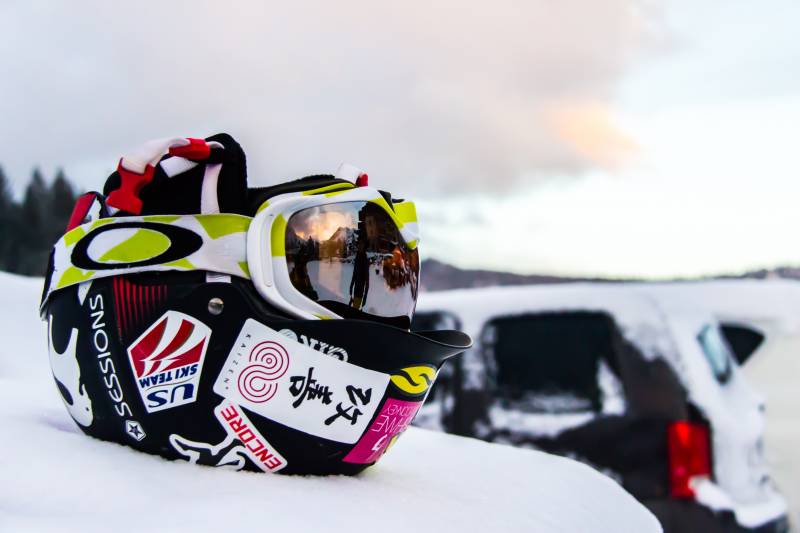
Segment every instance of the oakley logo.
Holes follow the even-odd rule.
[[[201,248],[203,241],[201,237],[188,229],[168,224],[151,222],[120,222],[96,228],[76,244],[70,258],[73,265],[84,270],[107,270],[111,269],[141,267],[167,263],[187,257]]]
[[[342,361],[348,361],[348,354],[346,350],[340,347],[333,346],[302,334],[298,336],[294,331],[287,328],[279,330],[278,333],[296,342],[304,344],[309,347],[320,352]]]

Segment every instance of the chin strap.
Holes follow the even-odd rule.
[[[46,290],[42,303],[42,310],[53,291],[91,280],[120,275],[151,271],[210,271],[249,279],[246,250],[247,232],[252,219],[243,215],[231,214],[201,214],[197,215],[153,215],[140,217],[104,218],[75,227],[66,233],[54,246],[51,271],[45,282]]]

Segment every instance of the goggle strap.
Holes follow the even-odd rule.
[[[120,275],[156,271],[208,271],[249,279],[246,250],[247,232],[252,218],[228,213],[192,215],[155,215],[138,217],[104,218],[78,226],[67,233],[55,244],[53,251],[53,268],[49,276],[48,289],[42,303],[43,308],[52,292],[87,281]]]

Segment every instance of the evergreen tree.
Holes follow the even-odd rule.
[[[31,226],[41,226],[42,218],[48,207],[48,202],[49,192],[40,169],[35,168],[32,174],[30,183],[26,187],[22,205],[22,214],[25,219],[26,225]]]
[[[19,273],[29,275],[42,275],[45,271],[49,244],[46,225],[48,217],[47,212],[49,205],[49,191],[40,170],[36,168],[33,172],[31,180],[26,189],[19,215],[20,229],[19,233],[22,238],[20,249],[22,253],[20,259]]]
[[[0,214],[12,205],[14,204],[11,188],[2,166],[0,166]]]
[[[18,255],[16,248],[20,239],[15,235],[18,229],[15,223],[15,218],[17,207],[13,198],[8,180],[1,166],[0,169],[0,270],[15,271]]]
[[[0,166],[0,270],[21,274],[41,276],[45,273],[50,250],[55,242],[63,233],[69,220],[76,197],[74,190],[62,170],[58,170],[52,185],[48,187],[39,168],[34,169],[30,182],[27,186],[21,203],[15,201],[8,180]]]
[[[76,198],[71,185],[67,179],[62,169],[58,168],[55,179],[50,188],[49,193],[49,208],[47,214],[46,228],[47,238],[50,246],[58,240],[63,233],[67,225],[75,203]]]

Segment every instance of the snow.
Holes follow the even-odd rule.
[[[572,284],[513,286],[431,292],[421,294],[417,311],[445,310],[451,312],[461,320],[464,331],[477,336],[481,332],[485,317],[501,315],[509,316],[534,312],[583,310],[607,312],[614,317],[626,338],[644,350],[643,356],[651,359],[660,356],[672,361],[677,358],[674,345],[661,326],[663,316],[648,294],[631,291],[628,285],[612,283],[570,283]]]
[[[772,498],[746,506],[742,506],[731,499],[729,495],[709,479],[704,477],[692,479],[692,487],[696,494],[696,500],[710,509],[717,511],[733,511],[737,522],[744,527],[754,529],[762,525],[764,516],[783,516],[786,512],[785,503],[779,498]]]
[[[0,274],[5,316],[0,325],[0,423],[4,429],[0,449],[4,462],[0,487],[0,531],[232,531],[246,528],[275,531],[343,530],[426,531],[648,532],[661,530],[654,517],[610,479],[577,462],[529,450],[524,450],[411,428],[379,464],[358,477],[294,477],[236,472],[168,461],[84,436],[67,414],[51,377],[46,350],[46,326],[38,320],[37,307],[41,281]]]
[[[561,396],[529,394],[519,400],[519,404],[524,405],[525,409],[517,409],[495,405],[490,406],[488,415],[492,428],[512,430],[517,433],[535,437],[555,437],[564,431],[584,425],[598,416],[587,404],[586,399],[567,394]],[[598,370],[598,382],[602,397],[602,415],[619,415],[625,412],[626,405],[621,382],[612,372],[605,361],[601,361]],[[433,429],[435,426],[416,423],[420,426]]]
[[[701,308],[712,313],[721,321],[743,321],[760,326],[776,336],[787,334],[800,334],[800,282],[792,280],[718,280],[714,281],[670,283],[652,283],[634,284],[633,287],[656,298],[661,306],[668,310],[675,309]]]

